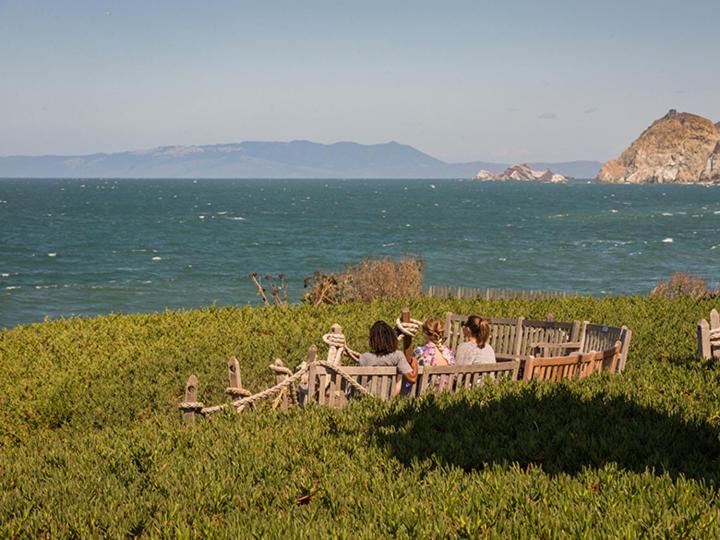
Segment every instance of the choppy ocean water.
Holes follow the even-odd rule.
[[[0,180],[0,327],[40,321],[45,317],[155,311],[209,305],[257,303],[254,287],[247,277],[248,272],[286,273],[294,300],[301,296],[303,278],[317,269],[337,270],[366,256],[416,254],[426,258],[425,284],[526,289],[566,290],[598,295],[646,293],[657,281],[675,271],[691,271],[717,284],[720,274],[720,188],[670,185],[612,186],[580,182],[562,185],[441,180],[8,180]]]

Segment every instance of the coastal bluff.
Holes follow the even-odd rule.
[[[652,123],[617,159],[606,162],[599,173],[597,180],[604,183],[710,183],[720,184],[720,123],[716,124],[701,116],[683,112],[679,113],[672,108],[666,115]]]
[[[517,164],[509,167],[499,174],[494,174],[486,170],[481,170],[472,178],[475,180],[499,180],[503,181],[508,180],[513,181],[533,181],[551,183],[562,183],[567,181],[568,177],[555,173],[549,169],[541,171],[534,170],[527,164]]]

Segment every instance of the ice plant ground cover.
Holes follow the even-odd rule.
[[[96,318],[60,320],[0,331],[0,537],[156,536],[161,537],[275,536],[302,537],[454,536],[459,537],[617,537],[658,536],[708,538],[720,536],[717,495],[720,484],[720,369],[713,362],[696,359],[695,323],[717,305],[717,301],[647,297],[582,298],[501,302],[420,300],[329,307],[217,308],[143,315],[109,315]],[[339,411],[316,406],[286,411],[258,410],[237,415],[226,414],[184,425],[177,409],[189,373],[200,379],[200,399],[210,404],[224,400],[227,356],[238,356],[245,386],[256,391],[273,383],[267,365],[279,357],[292,367],[334,322],[340,322],[353,349],[365,350],[369,325],[377,318],[394,319],[406,303],[417,318],[448,311],[496,316],[580,320],[627,326],[634,332],[627,368],[621,376],[597,376],[564,384],[513,382],[485,386],[457,394],[379,402],[363,398]]]

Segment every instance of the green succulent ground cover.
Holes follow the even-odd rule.
[[[720,367],[695,358],[695,321],[707,316],[714,302],[629,297],[625,298],[487,302],[424,300],[410,304],[414,317],[454,312],[543,319],[550,311],[557,320],[585,319],[630,327],[634,332],[628,368],[620,377],[602,376],[564,384],[502,383],[461,393],[381,403],[362,398],[340,411],[313,406],[303,410],[250,412],[237,417],[229,413],[183,426],[177,409],[187,377],[194,372],[200,379],[200,397],[207,405],[224,401],[227,356],[239,357],[245,386],[259,390],[272,382],[267,365],[277,356],[294,366],[334,321],[343,325],[351,347],[364,350],[369,324],[377,318],[394,319],[403,304],[342,305],[337,307],[229,308],[57,321],[0,331],[0,537],[331,537],[432,536],[526,538],[629,537],[720,538],[717,494],[720,483]]]

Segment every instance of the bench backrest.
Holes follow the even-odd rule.
[[[520,365],[519,361],[510,361],[487,364],[455,365],[447,366],[421,366],[419,370],[416,396],[429,391],[448,391],[453,392],[477,386],[487,381],[497,381],[502,378],[509,378],[513,380],[517,380]]]
[[[502,360],[511,360],[518,359],[517,341],[516,336],[521,335],[522,329],[522,319],[487,318],[490,328],[490,335],[488,343],[493,347],[497,359]],[[458,345],[464,342],[465,338],[462,327],[462,323],[468,320],[468,315],[458,315],[451,313],[446,314],[444,343],[453,350],[456,350]]]
[[[489,343],[493,348],[499,360],[513,360],[524,359],[533,353],[532,348],[535,343],[563,343],[577,339],[579,323],[571,323],[547,321],[526,320],[522,317],[515,319],[495,318],[486,318],[490,327]],[[468,316],[451,313],[447,313],[445,328],[445,344],[455,351],[457,346],[465,340],[461,324],[467,320]]]
[[[506,377],[517,381],[520,363],[517,361],[488,364],[441,366],[419,366],[417,381],[411,385],[405,385],[404,380],[395,367],[375,367],[341,366],[342,372],[367,390],[372,395],[382,400],[387,400],[402,393],[414,396],[430,391],[446,391],[455,392],[465,388],[474,387],[486,381],[497,381]],[[359,392],[338,371],[322,365],[314,364],[310,368],[308,378],[308,399],[323,405],[334,407],[341,407],[345,405],[349,395]]]
[[[618,371],[618,367],[621,357],[622,343],[618,339],[612,348],[604,351],[584,353],[581,354],[581,361],[589,363],[590,371],[586,375],[599,372],[606,372],[615,373]]]
[[[568,356],[541,358],[530,357],[525,361],[523,378],[527,380],[536,379],[548,381],[558,381],[576,378],[583,378],[595,373],[606,371],[612,373],[616,373],[621,351],[622,343],[618,340],[612,348],[604,351],[584,353],[574,353]]]
[[[616,342],[620,340],[621,346],[620,356],[615,369],[616,372],[620,372],[624,369],[627,359],[632,333],[626,326],[617,327],[589,323],[585,325],[585,330],[583,344],[581,351],[606,351],[613,348]]]
[[[357,390],[352,388],[351,384],[335,370],[325,366],[314,364],[310,367],[308,378],[308,399],[316,401],[320,404],[335,407],[341,407],[346,403],[348,395]],[[396,367],[377,367],[341,366],[342,371],[351,377],[359,384],[368,390],[370,394],[382,400],[387,400],[394,396],[399,394],[401,377],[398,372]]]

